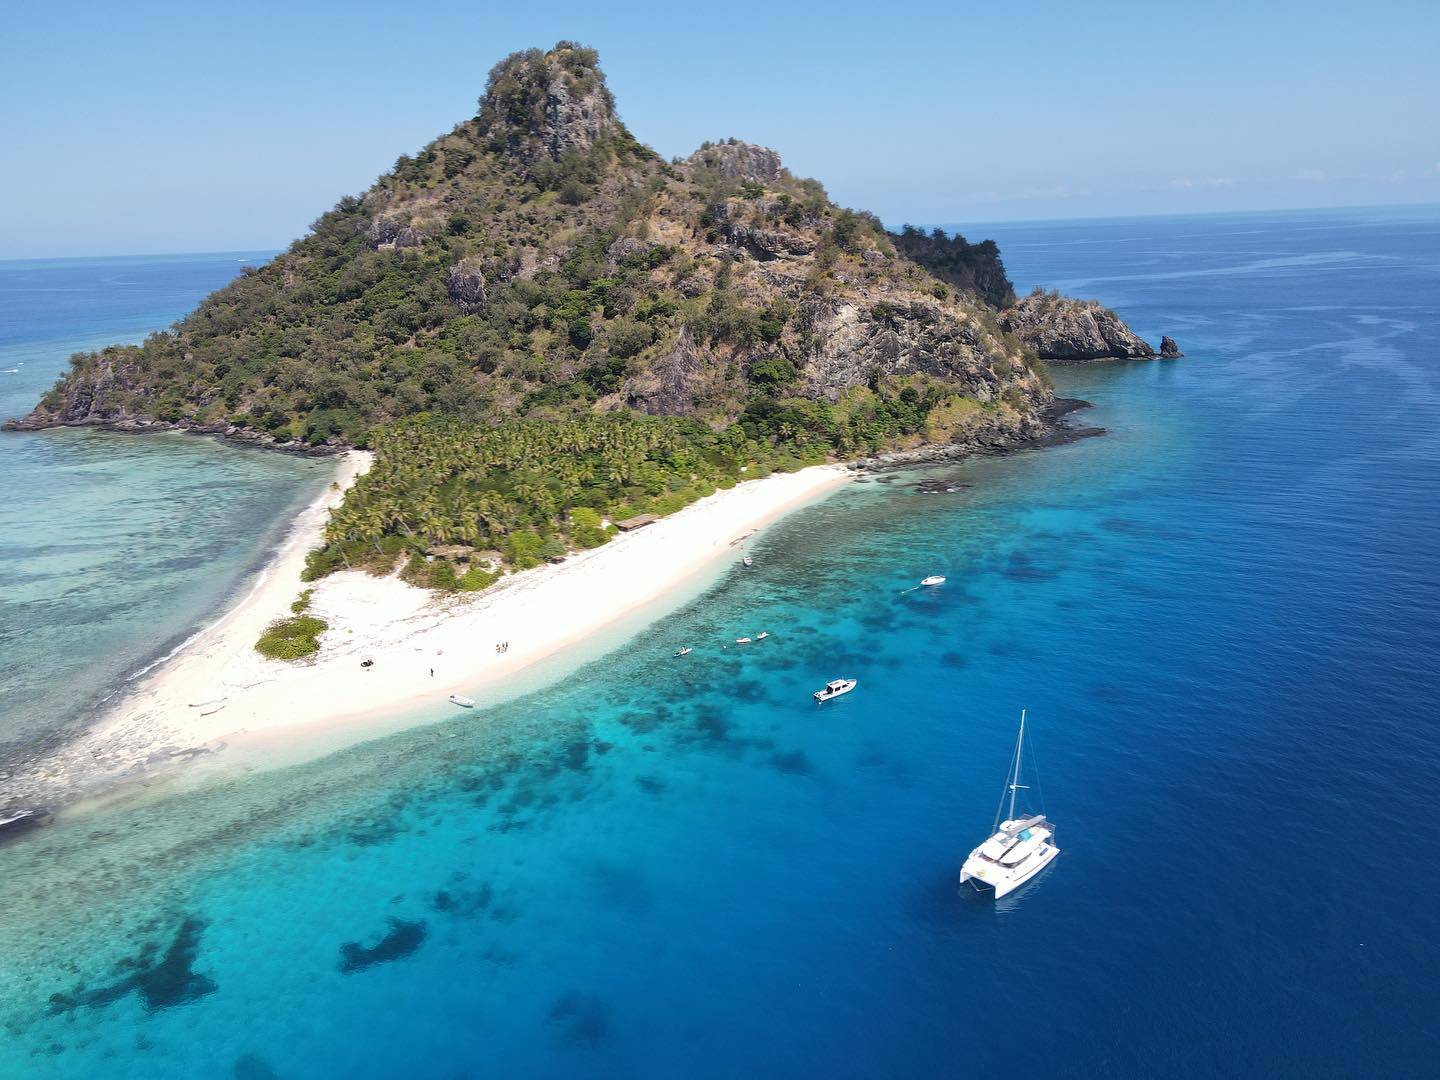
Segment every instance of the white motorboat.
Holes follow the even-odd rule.
[[[823,703],[837,697],[850,692],[857,687],[857,679],[838,679],[828,682],[822,690],[814,692],[813,696],[817,703]]]
[[[946,577],[941,575],[931,575],[923,579],[919,585],[928,587],[942,585],[947,581]]]
[[[752,639],[749,637],[742,637],[735,639],[735,644],[747,644],[752,643]]]
[[[676,657],[681,657],[689,655],[692,651],[692,647],[682,647],[673,655]]]
[[[457,694],[451,694],[448,699],[452,704],[466,708],[471,708],[475,707],[476,703],[473,699]]]
[[[753,558],[747,554],[743,559],[743,566],[749,567],[753,565]]]
[[[768,632],[762,631],[755,636],[756,641],[764,640],[770,636]]]
[[[1019,734],[991,836],[971,853],[963,865],[960,875],[960,884],[969,884],[978,890],[991,892],[999,899],[1023,885],[1048,865],[1060,852],[1054,844],[1055,828],[1042,813],[1017,813],[1017,792],[1030,786],[1021,783],[1026,714],[1022,711]],[[1009,806],[1006,812],[1006,791],[1008,791]],[[1008,815],[1001,820],[1002,811]]]

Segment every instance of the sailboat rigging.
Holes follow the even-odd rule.
[[[991,891],[997,899],[1016,889],[1032,878],[1060,853],[1054,844],[1055,826],[1046,819],[1045,813],[1017,815],[1017,799],[1019,790],[1028,790],[1029,786],[1021,783],[1024,755],[1026,712],[1022,710],[1019,732],[992,829],[992,835],[969,855],[960,872],[960,882],[983,891]]]

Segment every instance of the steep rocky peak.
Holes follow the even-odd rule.
[[[705,143],[686,160],[687,165],[698,168],[709,168],[722,175],[742,182],[771,183],[787,175],[779,154],[775,150],[731,138],[715,143]]]
[[[529,166],[546,157],[556,161],[572,151],[584,153],[619,124],[613,97],[606,84],[595,50],[564,40],[549,50],[531,49],[509,55],[491,70],[476,120],[478,132],[497,149],[512,154]]]

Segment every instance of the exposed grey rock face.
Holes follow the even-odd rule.
[[[424,242],[424,235],[418,228],[388,215],[380,214],[372,221],[366,232],[366,241],[372,249],[418,247]]]
[[[685,160],[688,166],[710,168],[727,177],[745,182],[767,183],[779,179],[785,171],[778,152],[768,148],[732,139],[702,147]]]
[[[1184,356],[1175,340],[1169,336],[1162,336],[1160,351],[1159,355],[1161,359],[1171,359],[1180,358]]]
[[[572,152],[586,152],[617,123],[613,100],[593,51],[563,41],[547,52],[535,49],[510,56],[492,70],[476,122],[480,133],[488,137],[494,145],[531,166],[545,157],[555,161]]]
[[[865,310],[851,301],[807,300],[800,313],[815,343],[804,372],[808,393],[835,401],[844,390],[865,386],[878,374],[902,376],[921,374],[963,381],[980,402],[994,401],[1000,380],[992,369],[979,326],[962,321],[940,306],[917,301],[906,304],[887,303]]]
[[[726,246],[741,254],[762,261],[768,261],[779,258],[792,258],[812,254],[817,246],[814,239],[792,230],[760,226],[726,217],[719,224],[719,232]]]
[[[472,314],[483,309],[486,297],[486,281],[481,262],[473,257],[465,257],[451,267],[447,274],[447,291],[452,301],[465,313]]]
[[[691,329],[687,325],[682,327],[672,347],[651,365],[649,370],[630,379],[624,387],[629,407],[654,415],[686,415],[693,411],[695,399],[705,381],[707,363],[697,348]]]
[[[647,254],[655,245],[647,241],[635,237],[623,236],[613,241],[606,249],[607,260],[612,267],[617,267],[626,260],[635,256]]]
[[[1155,353],[1151,346],[1132,332],[1117,315],[1094,301],[1084,301],[1038,291],[998,314],[1001,326],[1032,348],[1041,359],[1053,362],[1081,362],[1110,359],[1154,359]]]

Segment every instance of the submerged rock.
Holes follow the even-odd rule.
[[[391,930],[373,946],[367,947],[357,942],[347,942],[341,945],[340,971],[347,974],[363,970],[376,964],[403,958],[415,952],[425,940],[426,934],[425,924],[419,921],[411,922],[390,918]]]

